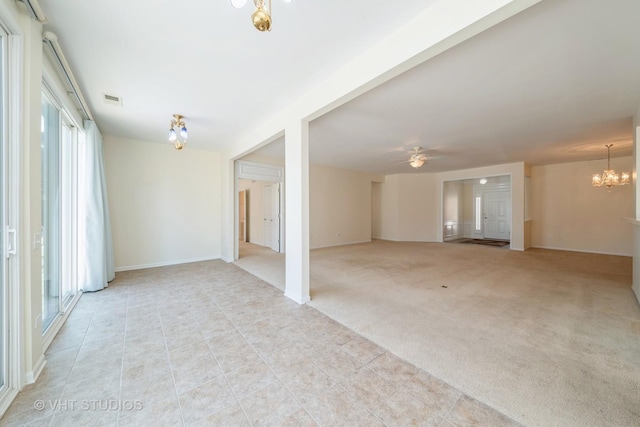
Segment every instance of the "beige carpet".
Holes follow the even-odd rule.
[[[531,250],[524,253],[474,245],[374,241],[370,244],[353,245],[311,251],[311,305],[339,322],[466,393],[526,425],[618,425],[623,426],[640,425],[640,310],[631,290],[631,258],[546,250]],[[275,270],[284,270],[283,260],[271,264]]]

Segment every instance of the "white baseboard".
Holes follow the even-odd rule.
[[[1,396],[0,403],[0,419],[1,419],[10,406],[13,401],[20,391],[16,389],[10,389],[7,393]]]
[[[173,265],[183,264],[221,259],[221,258],[218,254],[217,256],[203,257],[188,259],[177,260],[145,264],[125,266],[119,266],[114,269],[117,272],[150,268],[161,267]]]
[[[31,384],[35,383],[37,379],[46,365],[46,360],[44,354],[40,356],[40,357],[33,370],[26,373],[26,377],[25,378],[26,384]]]
[[[289,294],[285,291],[285,297],[286,297],[301,305],[308,303],[311,299],[310,296],[307,296],[303,298],[301,298],[297,295],[293,295]]]
[[[226,257],[221,257],[220,259],[228,263],[232,263],[236,261],[232,258]]]
[[[584,250],[577,249],[571,248],[567,248],[548,246],[541,246],[533,245],[529,248],[534,248],[554,250],[568,251],[573,252],[588,253],[604,255],[622,256],[627,257],[631,257],[634,255],[627,253],[618,253],[602,251]]]
[[[323,245],[310,247],[310,250],[326,248],[333,247],[349,245],[355,244],[370,243],[371,243],[371,239],[367,240],[357,241],[346,242],[336,243],[338,244]]]

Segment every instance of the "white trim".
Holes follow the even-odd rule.
[[[35,383],[46,365],[46,360],[44,355],[45,354],[41,355],[33,370],[26,373],[26,384],[31,384]]]
[[[7,160],[8,169],[7,180],[13,184],[6,191],[8,206],[6,221],[18,234],[16,241],[17,256],[11,257],[7,263],[8,272],[7,281],[9,288],[8,302],[10,308],[9,319],[16,327],[9,336],[11,352],[10,372],[6,373],[14,386],[21,390],[24,383],[23,370],[23,360],[22,356],[25,350],[25,342],[27,338],[24,333],[26,329],[22,319],[25,290],[21,288],[20,261],[21,257],[20,234],[21,227],[20,214],[20,197],[23,185],[21,179],[21,158],[20,153],[22,122],[22,98],[23,76],[22,70],[23,56],[23,36],[9,35],[8,40],[8,93],[8,114],[7,121],[9,125]]]
[[[237,162],[237,179],[244,179],[260,181],[275,182],[284,182],[284,167],[280,166],[254,162],[239,160]]]
[[[116,267],[114,271],[118,272],[143,269],[175,265],[206,261],[221,259],[220,255],[215,256],[202,257],[187,259],[169,261],[153,263],[127,266]],[[228,261],[225,259],[226,262],[234,262],[232,261]]]
[[[13,35],[20,36],[21,38],[23,32],[18,22],[21,13],[26,13],[27,11],[25,6],[23,10],[20,10],[20,6],[17,6],[17,4],[12,2],[0,1],[0,16],[2,17],[0,21],[0,28],[3,28],[8,34]],[[9,6],[10,3],[13,6]]]
[[[300,296],[289,294],[285,291],[285,297],[286,297],[301,305],[308,303],[311,299],[310,296],[307,296],[303,298],[298,297]]]
[[[236,261],[232,258],[228,257],[221,257],[220,259],[228,263],[232,263]],[[117,269],[116,271],[118,271]]]
[[[548,246],[533,246],[533,244],[530,248],[540,249],[557,250],[573,252],[586,253],[598,254],[603,255],[608,255],[617,256],[630,257],[634,256],[632,254],[624,253],[619,253],[602,251],[584,250],[577,249],[573,248],[567,248]]]
[[[8,390],[4,395],[0,396],[0,420],[4,414],[8,409],[15,398],[18,394],[20,390],[13,388]]]

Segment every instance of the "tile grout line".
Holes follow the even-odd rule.
[[[310,417],[319,427],[320,424],[315,419],[308,411],[304,405],[302,405],[296,397],[273,369],[271,365],[266,361],[262,355],[247,338],[237,325],[221,310],[227,319],[236,329],[245,340],[249,346],[253,349],[261,360],[266,364],[269,369],[280,383],[284,386],[287,391],[294,399],[300,406]],[[257,390],[250,394],[253,394],[267,387],[268,385]],[[242,301],[243,299],[237,295],[231,290],[232,293]],[[243,410],[244,412],[244,408],[238,399],[238,402]],[[252,422],[249,420],[250,424]],[[247,304],[243,302],[245,305]],[[247,307],[252,308],[248,306],[248,304]],[[246,411],[245,414],[246,417]]]
[[[91,312],[91,317],[88,324],[86,329],[81,343],[76,352],[73,362],[72,366],[64,381],[64,385],[60,394],[57,401],[61,401],[67,388],[69,378],[77,362],[78,356],[86,340],[87,335],[90,327],[93,321],[96,309],[95,310],[95,306]],[[49,426],[53,425],[53,422],[58,413],[56,410],[53,414],[49,423]],[[80,301],[84,295],[84,291],[74,308],[74,309]],[[50,345],[54,342],[52,341]]]
[[[122,409],[122,391],[124,372],[125,352],[126,348],[127,326],[129,319],[129,292],[126,293],[127,299],[125,317],[125,322],[123,334],[123,342],[121,363],[120,376],[120,380],[119,395],[118,402],[119,408],[116,420],[116,426],[120,426],[120,421]]]
[[[175,379],[175,376],[172,369],[170,357],[168,347],[164,326],[164,322],[157,303],[154,298],[154,306],[160,320],[160,327],[162,332],[163,340],[167,357],[169,361],[169,367],[171,374],[174,386],[174,391],[180,412],[183,427],[186,425],[184,415],[184,413],[177,390]]]

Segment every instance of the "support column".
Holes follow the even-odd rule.
[[[285,129],[285,186],[286,190],[285,211],[285,237],[286,247],[285,296],[301,304],[310,301],[309,282],[310,273],[309,267],[309,123],[300,119],[289,123]]]

